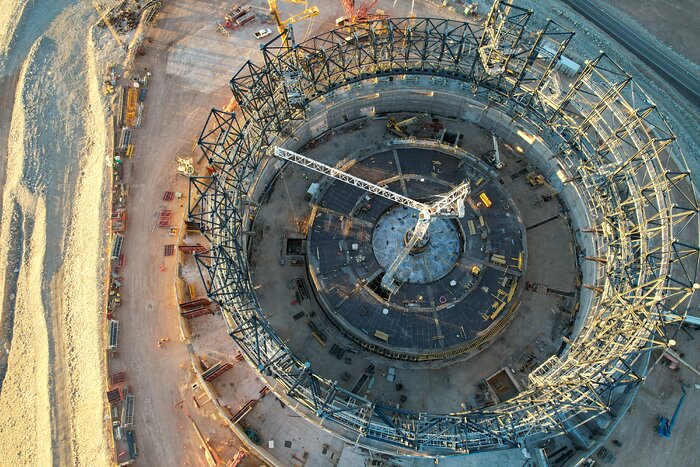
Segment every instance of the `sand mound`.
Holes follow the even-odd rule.
[[[0,250],[0,272],[8,271],[9,254],[21,256],[16,282],[17,294],[14,305],[14,324],[7,368],[0,397],[0,450],[3,454],[3,465],[46,465],[51,463],[51,429],[49,392],[49,349],[46,311],[40,298],[43,272],[43,260],[46,248],[46,210],[43,198],[35,196],[22,185],[21,180],[24,173],[25,151],[25,110],[26,100],[23,91],[16,94],[8,148],[7,180],[4,188],[3,211],[17,213],[11,218],[18,219],[18,224],[4,222],[0,230],[0,244],[10,244],[12,237],[20,237],[21,251]],[[20,75],[18,89],[24,89],[39,48],[38,42],[32,49]],[[4,286],[6,282],[3,276],[0,280],[0,296],[4,296]],[[12,310],[3,307],[3,322]]]
[[[6,54],[12,42],[12,39],[19,25],[26,10],[29,3],[35,0],[16,0],[14,1],[5,1],[1,3],[0,12],[0,54]]]
[[[16,246],[12,248],[0,248],[0,297],[10,296],[9,291],[16,290],[16,297],[0,309],[0,320],[10,326],[6,370],[0,394],[0,465],[110,465],[105,425],[105,406],[104,347],[102,341],[105,207],[105,167],[103,161],[108,149],[106,118],[99,90],[98,73],[88,32],[95,15],[89,4],[77,4],[60,14],[45,33],[33,44],[19,74],[8,144],[7,177],[3,192],[3,222],[0,228],[0,244]]]

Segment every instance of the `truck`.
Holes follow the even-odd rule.
[[[240,17],[236,20],[236,24],[238,24],[238,26],[242,26],[249,22],[254,20],[255,18],[255,14],[251,13],[247,13]]]

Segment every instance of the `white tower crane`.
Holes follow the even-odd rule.
[[[426,236],[432,219],[439,218],[461,218],[465,215],[464,199],[468,194],[470,189],[469,180],[466,180],[431,204],[426,204],[412,199],[360,178],[297,153],[280,147],[275,147],[274,152],[275,156],[343,182],[362,189],[418,211],[418,221],[400,254],[394,260],[386,270],[381,282],[382,287],[392,293],[399,289],[393,280],[399,266],[414,247],[420,243]]]

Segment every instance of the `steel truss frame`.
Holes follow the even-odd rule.
[[[188,216],[211,241],[211,249],[196,258],[209,297],[221,305],[228,329],[249,360],[263,375],[275,380],[274,391],[284,392],[308,409],[306,415],[330,421],[356,434],[405,448],[432,453],[471,452],[527,445],[585,423],[602,414],[612,414],[627,394],[643,381],[647,373],[640,356],[653,349],[668,347],[679,318],[698,297],[698,201],[686,166],[673,142],[675,136],[648,96],[637,87],[629,75],[603,53],[588,62],[564,95],[552,95],[543,89],[573,34],[551,20],[541,31],[526,30],[530,12],[497,0],[483,26],[436,18],[401,18],[380,20],[354,26],[347,41],[348,32],[333,29],[298,45],[290,35],[291,48],[283,47],[279,36],[263,47],[263,67],[247,62],[230,81],[231,89],[242,110],[239,116],[213,109],[198,143],[214,172],[211,176],[191,177]],[[555,158],[567,183],[575,187],[590,215],[591,225],[585,230],[595,247],[584,254],[596,269],[596,282],[584,285],[595,292],[583,329],[560,355],[551,357],[529,375],[529,386],[513,399],[486,408],[451,414],[414,413],[382,405],[349,392],[313,371],[310,364],[286,347],[269,324],[253,290],[248,257],[250,227],[256,211],[256,179],[264,159],[271,154],[273,140],[283,140],[294,121],[306,118],[310,102],[351,83],[389,75],[428,75],[463,81],[485,104],[499,108],[559,143]]]

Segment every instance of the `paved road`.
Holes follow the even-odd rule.
[[[594,1],[584,0],[562,0],[567,4],[624,46],[646,64],[654,70],[670,84],[693,105],[700,108],[700,78],[692,73],[682,62],[665,54],[655,43],[637,35],[626,24],[607,12],[606,6]]]

